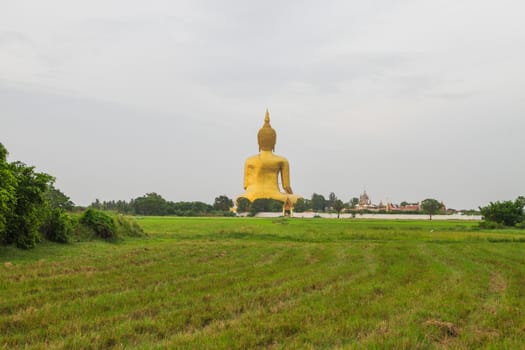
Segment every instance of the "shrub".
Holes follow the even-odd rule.
[[[516,224],[515,227],[521,229],[525,229],[525,221],[523,221],[521,222]]]
[[[127,217],[120,214],[115,217],[116,230],[119,237],[124,236],[137,237],[144,236],[145,234],[142,228],[133,218]]]
[[[73,231],[73,224],[70,216],[66,213],[59,209],[53,209],[50,214],[48,218],[46,223],[41,227],[42,232],[47,239],[54,242],[63,243],[67,243],[71,240],[71,236]]]
[[[89,241],[97,238],[98,237],[93,229],[81,223],[82,216],[76,215],[72,215],[70,216],[72,223],[73,227],[72,240],[81,242],[82,241]]]
[[[105,213],[101,211],[90,208],[81,216],[80,223],[92,229],[98,238],[99,237],[108,240],[117,239],[117,231],[115,223],[112,217]]]
[[[491,221],[483,221],[479,223],[479,227],[482,229],[501,229],[505,227],[504,225]]]

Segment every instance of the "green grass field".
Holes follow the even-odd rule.
[[[139,222],[148,234],[146,238],[129,238],[117,244],[94,241],[64,245],[45,243],[28,252],[0,246],[0,349],[98,349],[111,348],[164,349],[246,349],[259,348],[282,349],[428,349],[474,349],[525,349],[525,231],[479,231],[476,223],[454,222],[308,219],[200,218],[140,218]]]

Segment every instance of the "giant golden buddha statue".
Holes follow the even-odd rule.
[[[245,197],[251,202],[257,199],[274,199],[283,202],[283,211],[287,210],[291,212],[297,200],[302,197],[293,194],[290,184],[289,163],[287,159],[273,153],[276,142],[276,132],[270,125],[269,113],[267,109],[263,127],[259,130],[258,134],[259,154],[250,157],[245,161],[244,174],[244,186],[245,192],[238,197]],[[282,186],[284,193],[280,191],[278,180],[280,174]]]

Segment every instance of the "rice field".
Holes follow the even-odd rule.
[[[384,349],[521,349],[525,348],[525,232],[517,230],[481,231],[475,222],[433,221],[219,218],[144,217],[137,220],[149,236],[142,238],[128,238],[118,244],[95,240],[64,245],[44,243],[29,251],[0,246],[0,349]]]

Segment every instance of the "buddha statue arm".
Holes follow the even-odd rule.
[[[290,184],[289,164],[287,160],[284,160],[281,167],[281,180],[284,191],[289,194],[293,194]]]
[[[245,162],[244,171],[244,190],[246,190],[250,183],[249,182],[249,168],[248,161]]]
[[[246,160],[244,170],[244,188],[245,190],[251,186],[254,185],[254,168],[256,165],[253,161],[253,157]]]

